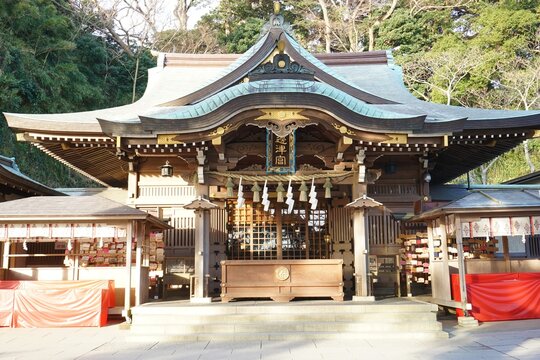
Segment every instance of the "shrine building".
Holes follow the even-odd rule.
[[[369,300],[399,285],[400,236],[417,233],[419,224],[405,224],[404,220],[433,206],[430,187],[446,183],[540,134],[540,111],[502,111],[442,105],[418,100],[405,88],[400,67],[394,64],[391,52],[312,54],[300,45],[282,15],[275,13],[264,27],[256,44],[243,54],[159,54],[156,67],[149,70],[148,86],[140,101],[125,106],[75,113],[51,114],[4,114],[18,140],[29,142],[47,154],[103,186],[125,189],[125,203],[168,222],[174,229],[164,231],[164,258],[150,256],[146,266],[163,277],[166,296],[188,289],[193,302],[220,296],[223,301],[264,296],[282,302],[298,297],[329,297],[339,301],[344,299]],[[378,274],[378,284],[373,285],[372,275],[386,269],[389,275]]]

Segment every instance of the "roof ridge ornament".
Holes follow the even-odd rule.
[[[274,9],[273,13],[270,17],[270,20],[262,27],[261,32],[261,36],[263,36],[267,33],[274,28],[280,28],[287,33],[292,36],[294,35],[292,25],[287,21],[286,21],[281,13],[281,5],[280,1],[274,1]]]
[[[255,81],[267,78],[275,78],[275,75],[280,75],[284,77],[303,80],[314,81],[314,71],[303,66],[297,62],[291,60],[290,56],[281,51],[275,55],[271,61],[261,64],[247,74],[250,81]],[[281,39],[278,44],[278,47],[281,43]]]
[[[274,1],[273,4],[274,11],[274,15],[279,15],[281,11],[281,6],[280,1]]]

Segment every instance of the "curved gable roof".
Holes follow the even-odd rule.
[[[132,135],[166,133],[177,131],[193,132],[207,130],[223,123],[237,112],[259,106],[263,107],[268,103],[268,99],[256,95],[271,95],[287,94],[286,97],[273,97],[272,105],[294,106],[301,103],[305,107],[317,108],[324,102],[323,98],[333,103],[333,107],[342,108],[342,112],[348,115],[340,117],[342,121],[358,128],[377,130],[381,130],[381,123],[389,124],[380,120],[390,120],[395,122],[392,128],[404,131],[418,130],[423,128],[423,116],[407,115],[380,110],[346,93],[327,84],[318,82],[294,79],[271,79],[245,83],[241,83],[226,89],[198,103],[186,106],[158,108],[152,113],[125,123],[120,127],[116,126],[117,122],[99,119],[103,132],[114,136],[128,133]],[[232,110],[223,112],[222,116],[213,116],[215,112],[227,106]],[[176,120],[185,120],[180,122]]]

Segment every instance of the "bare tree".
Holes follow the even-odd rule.
[[[132,101],[135,101],[135,91],[139,75],[139,66],[141,51],[152,47],[157,33],[168,27],[172,27],[172,17],[167,17],[163,1],[159,0],[74,0],[62,1],[54,0],[58,6],[61,6],[82,24],[91,29],[94,34],[106,37],[114,41],[123,52],[136,60],[134,69],[129,69],[133,82]]]
[[[525,110],[529,110],[540,106],[540,56],[537,56],[531,60],[522,59],[517,59],[501,72],[500,85],[502,89],[514,94],[517,98],[518,102],[517,107]]]
[[[507,109],[511,108],[518,109],[531,110],[540,107],[540,57],[537,56],[532,58],[516,58],[512,61],[507,63],[499,63],[494,73],[491,77],[486,78],[486,83],[491,84],[490,88],[472,89],[468,89],[469,104],[489,108]],[[527,140],[523,142],[523,156],[530,173],[536,171],[536,167],[532,158],[530,149],[531,141]]]
[[[328,8],[326,4],[325,0],[318,0],[318,2],[321,8],[323,16],[324,24],[324,31],[325,47],[326,53],[330,53],[331,51],[331,23],[330,18],[328,12]]]
[[[214,53],[220,51],[220,46],[214,31],[205,24],[200,24],[193,30],[182,31],[172,30],[160,32],[157,36],[154,46],[156,48],[161,50],[159,51],[185,53]]]
[[[375,38],[375,31],[382,23],[390,18],[394,11],[397,5],[398,1],[399,0],[392,0],[389,9],[381,16],[376,19],[369,28],[369,51],[373,51],[374,50]]]
[[[194,8],[204,1],[198,0],[176,0],[176,5],[174,13],[178,21],[178,29],[182,31],[186,31],[188,27],[188,13],[190,9]]]
[[[326,52],[336,51],[351,52],[364,51],[370,42],[373,50],[376,28],[391,16],[398,2],[398,0],[300,0],[291,3],[295,10],[302,14],[307,21],[313,36],[318,36],[317,40],[323,43]],[[373,15],[383,13],[379,15]]]
[[[494,158],[496,159],[492,159],[489,163],[483,164],[477,168],[469,172],[469,175],[473,183],[479,184],[478,183],[485,185],[488,184],[488,172],[492,166],[496,163],[499,158]]]
[[[472,48],[459,51],[447,51],[418,56],[411,58],[413,60],[404,64],[404,79],[408,86],[414,88],[414,84],[422,84],[430,93],[437,92],[444,96],[446,105],[450,105],[453,99],[461,103],[461,99],[454,96],[454,92],[462,80],[469,75],[477,67],[482,64],[482,55],[479,49]],[[426,100],[430,100],[428,95],[424,94],[423,96]]]
[[[501,84],[502,90],[515,95],[518,103],[518,107],[526,110],[530,110],[536,107],[540,107],[540,57],[537,56],[531,60],[517,59],[513,65],[511,71],[503,71],[501,79]],[[525,140],[523,144],[525,160],[529,168],[530,173],[535,172],[536,169],[531,157],[529,149],[529,140]]]

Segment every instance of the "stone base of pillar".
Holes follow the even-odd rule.
[[[472,317],[470,316],[460,316],[462,317],[458,317],[458,325],[464,327],[478,327],[479,325],[478,321]]]
[[[353,296],[352,301],[359,302],[373,302],[375,301],[375,297],[373,296]]]
[[[210,297],[192,297],[190,300],[191,303],[210,303],[212,302],[212,298]]]

